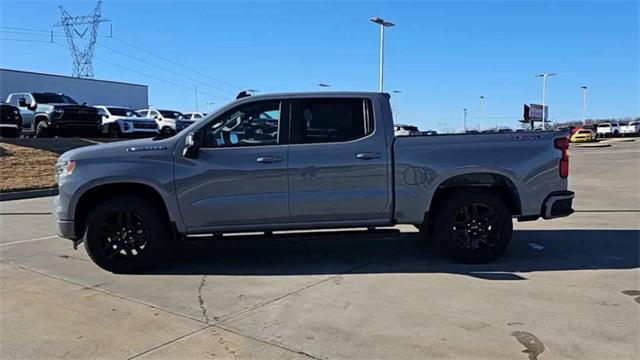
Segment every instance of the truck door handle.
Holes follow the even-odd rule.
[[[379,158],[381,157],[381,153],[371,152],[367,152],[363,153],[358,153],[356,156],[356,158],[364,160],[367,160]]]
[[[256,161],[260,163],[268,163],[279,162],[283,160],[283,158],[282,157],[272,156],[261,156],[257,158]]]

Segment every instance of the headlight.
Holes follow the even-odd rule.
[[[17,115],[19,114],[19,111],[18,110],[14,110],[14,114]]]
[[[60,162],[56,164],[56,178],[58,179],[72,174],[76,167],[76,163],[75,160],[68,160],[66,161]]]
[[[62,116],[64,112],[62,109],[57,108],[56,107],[53,111],[54,116],[58,118]]]

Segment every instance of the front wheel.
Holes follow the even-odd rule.
[[[109,136],[112,138],[118,138],[122,137],[122,136],[119,125],[115,123],[109,126]]]
[[[512,237],[512,221],[510,211],[498,194],[490,192],[472,191],[462,191],[452,195],[442,202],[435,211],[434,222],[434,235],[438,243],[447,253],[451,258],[464,263],[486,263],[497,259],[506,249]]]
[[[45,120],[42,120],[37,123],[35,133],[35,137],[38,138],[46,138],[51,137],[52,133],[52,132],[47,123]]]
[[[126,195],[115,197],[100,204],[91,213],[88,220],[84,238],[85,248],[90,258],[101,268],[116,273],[131,273],[155,265],[165,257],[170,239],[170,230],[166,216],[159,210],[157,205],[142,197]]]
[[[165,137],[170,137],[176,134],[176,133],[172,128],[168,127],[164,127],[163,129],[162,127],[161,134]]]

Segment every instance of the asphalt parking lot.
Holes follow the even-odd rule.
[[[640,355],[640,142],[614,142],[607,148],[571,148],[570,189],[576,191],[575,213],[568,218],[515,224],[515,236],[507,253],[495,264],[470,266],[452,263],[421,239],[411,226],[375,232],[353,231],[275,235],[271,237],[244,235],[195,244],[162,269],[140,275],[114,275],[101,270],[89,261],[82,247],[74,252],[69,241],[56,237],[50,210],[51,198],[0,202],[0,358],[95,358],[354,359],[497,358],[520,359],[634,359]]]

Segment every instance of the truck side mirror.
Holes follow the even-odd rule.
[[[199,130],[198,132],[192,132],[188,134],[185,138],[185,146],[183,150],[183,156],[187,158],[191,158],[196,159],[199,155],[199,150],[202,145],[202,134]]]

